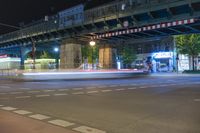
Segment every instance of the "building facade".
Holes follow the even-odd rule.
[[[191,70],[192,68],[192,61],[190,57],[186,55],[178,54],[177,50],[176,49],[176,44],[173,36],[169,36],[171,37],[166,37],[158,39],[142,42],[134,43],[132,44],[137,52],[137,59],[132,63],[132,67],[139,69],[144,68],[148,69],[153,72],[171,72],[179,70],[177,71]],[[195,65],[197,69],[200,69],[200,58],[199,56],[196,60],[195,58]]]

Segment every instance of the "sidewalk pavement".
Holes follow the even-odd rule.
[[[2,111],[0,109],[0,133],[78,133],[67,129],[55,126],[41,121],[36,120],[22,116],[17,115],[10,112]]]
[[[174,72],[161,72],[157,73],[151,73],[150,76],[158,76],[167,77],[174,76],[172,77],[178,76],[176,77],[185,76],[187,77],[188,76],[196,77],[200,77],[200,74],[189,74],[178,72],[180,73]]]

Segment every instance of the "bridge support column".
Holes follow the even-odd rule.
[[[63,69],[69,69],[69,68],[73,69],[74,68],[78,68],[81,64],[81,43],[80,45],[77,41],[71,40],[64,40],[61,45],[60,48],[60,68]]]
[[[106,45],[108,44],[104,45],[101,45],[99,49],[99,63],[101,67],[106,68],[113,68],[114,66],[113,53],[113,49],[111,45]]]
[[[20,69],[24,70],[25,66],[25,62],[24,64],[25,60],[25,57],[26,53],[25,52],[25,48],[21,47],[20,50]]]

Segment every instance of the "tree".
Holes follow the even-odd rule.
[[[81,50],[82,52],[82,60],[87,59],[88,59],[88,63],[92,63],[92,55],[94,60],[98,58],[98,49],[99,49],[97,45],[96,45],[92,47],[89,45],[83,45]]]
[[[195,62],[194,58],[195,60],[196,56],[197,58],[200,52],[200,35],[198,34],[190,34],[188,35],[181,35],[176,37],[176,43],[178,52],[182,54],[185,54],[191,57],[192,58],[192,62],[193,70],[197,69],[195,67]]]
[[[122,50],[121,52],[123,52],[121,54],[123,62],[126,66],[126,68],[130,67],[131,63],[136,59],[136,53],[133,47],[129,45],[125,45]]]
[[[53,57],[48,53],[49,52],[43,51],[41,52],[43,53],[41,53],[39,58],[42,59],[49,59]]]

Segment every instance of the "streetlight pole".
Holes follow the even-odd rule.
[[[55,58],[56,65],[56,69],[60,68],[59,67],[59,58],[58,51],[59,53],[59,48],[55,47],[57,48],[54,48],[54,52],[56,53],[56,58],[55,56],[56,60]]]
[[[92,69],[94,69],[94,47],[96,44],[96,42],[94,41],[90,41],[90,45],[92,48]]]

